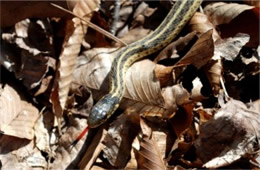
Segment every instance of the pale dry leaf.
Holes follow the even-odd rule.
[[[4,134],[21,138],[25,138],[30,140],[33,139],[34,135],[34,129],[33,129],[35,121],[37,120],[39,112],[37,108],[26,102],[21,100],[19,96],[15,90],[11,87],[9,85],[5,85],[4,89],[1,89],[2,91],[0,99],[0,103],[1,107],[0,114],[1,119],[0,122],[0,131],[3,131]]]
[[[213,29],[213,33],[212,36],[214,41],[218,40],[219,38],[220,40],[220,37],[216,29],[215,30],[215,26],[209,21],[207,16],[205,14],[198,12],[197,11],[191,19],[189,23],[189,28],[193,31],[195,31],[199,33],[200,34],[202,34],[212,29]]]
[[[198,153],[200,157],[204,162],[204,167],[211,168],[216,168],[228,165],[239,159],[243,156],[247,154],[253,154],[259,146],[259,137],[260,133],[259,129],[260,119],[260,114],[253,110],[248,109],[246,105],[238,100],[230,99],[227,103],[223,105],[221,109],[217,112],[211,120],[202,125],[201,129],[201,133],[199,137],[196,142],[196,146]],[[214,148],[211,147],[214,146]]]
[[[198,102],[204,100],[202,99],[206,99],[206,97],[201,94],[201,92],[203,85],[199,78],[197,76],[192,82],[193,87],[191,93],[191,100],[195,102]]]
[[[108,87],[109,83],[108,79],[104,79],[107,77],[111,67],[112,63],[113,60],[117,52],[115,48],[93,48],[93,49],[83,52],[81,56],[78,59],[76,64],[74,73],[73,84],[86,86],[92,89],[99,90],[108,91],[108,88],[104,89],[103,88],[104,87]],[[102,88],[101,87],[102,84]]]
[[[143,136],[139,139],[140,145],[140,150],[135,150],[135,154],[137,161],[138,165],[138,169],[167,169],[164,163],[163,158],[158,148],[157,142],[156,141],[152,135],[152,131],[145,122],[141,119],[141,123],[140,123],[142,128],[140,129],[145,129],[145,131],[142,131],[141,136]]]
[[[150,29],[138,28],[140,27],[133,29],[132,29],[123,37],[119,39],[122,40],[122,41],[127,43],[128,44],[132,43],[146,36],[151,31]],[[118,44],[115,45],[119,46]]]
[[[125,86],[126,88],[125,93],[125,97],[130,99],[151,105],[159,106],[163,106],[164,105],[164,101],[161,92],[160,84],[154,73],[155,64],[149,60],[142,60],[142,61],[134,63],[128,70],[126,76]]]
[[[67,1],[67,4],[73,8],[73,13],[74,13],[79,16],[84,18],[86,17],[95,11],[98,11],[100,3],[100,0],[81,0],[83,1],[78,1],[75,3],[73,1]],[[68,4],[70,3],[74,3],[74,4]]]
[[[32,140],[30,141],[26,139],[22,139],[6,135],[2,135],[0,139],[0,158],[2,165],[1,169],[31,169],[34,167],[39,167],[46,168],[47,166],[47,162],[40,151],[36,148],[35,149],[34,141]]]
[[[140,130],[139,121],[140,118],[138,114],[135,110],[127,109],[124,114],[121,115],[113,122],[108,130],[108,132],[104,139],[103,144],[106,146],[103,150],[103,155],[113,167],[118,168],[124,168],[128,162],[131,150],[131,146],[134,139]]]
[[[33,168],[29,165],[27,159],[33,154],[37,152],[34,150],[34,146],[33,141],[29,141],[25,139],[20,139],[13,137],[5,135],[3,135],[0,139],[0,148],[1,152],[0,156],[1,164],[1,169],[7,170],[10,169],[29,169]]]
[[[249,103],[247,104],[251,107],[249,108],[252,109],[256,111],[256,112],[260,112],[260,99],[257,100]]]
[[[43,116],[41,116],[37,121],[35,124],[34,128],[35,130],[35,143],[38,149],[45,152],[49,152],[50,150],[50,143],[49,145],[50,138],[48,130],[47,130],[45,126],[44,128]]]
[[[69,28],[64,42],[62,51],[60,55],[57,75],[55,79],[55,83],[52,94],[51,100],[53,104],[53,108],[57,117],[61,117],[62,113],[65,108],[68,95],[70,86],[72,81],[72,76],[74,69],[76,59],[80,51],[81,44],[84,38],[85,32],[86,34],[87,25],[82,22],[77,18],[73,18],[74,26],[69,23]],[[99,0],[94,1],[78,1],[73,10],[73,12],[77,14],[90,22],[91,17],[91,13],[99,6]]]
[[[225,60],[232,61],[237,57],[237,56],[244,45],[248,42],[250,38],[249,35],[245,34],[237,34],[235,37],[229,38],[222,40],[217,41],[215,46],[214,55],[212,58],[212,59],[216,60],[221,58],[222,56]]]
[[[212,3],[208,5],[204,8],[204,11],[209,18],[209,19],[214,25],[227,24],[241,13],[246,10],[252,9],[254,7],[247,5],[243,4],[231,3],[218,2],[216,3]]]
[[[26,159],[28,160],[26,160],[29,166],[33,168],[36,167],[40,167],[44,169],[45,167],[45,170],[48,166],[48,164],[46,160],[46,159],[38,149],[38,153],[35,147],[34,150],[35,152]]]
[[[152,131],[152,135],[157,144],[159,152],[160,152],[160,156],[161,154],[163,159],[164,159],[166,154],[167,140],[167,133],[159,131]]]
[[[178,108],[178,106],[183,105],[190,102],[190,95],[188,91],[180,84],[175,84],[177,85],[169,86],[163,89],[163,93],[162,94],[165,101],[165,108],[167,108],[163,114],[162,117],[165,118],[170,118],[174,116],[175,112]]]

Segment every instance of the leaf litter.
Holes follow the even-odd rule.
[[[233,3],[212,2],[202,6],[204,13],[197,12],[176,40],[156,54],[137,62],[130,67],[126,76],[126,91],[120,107],[108,122],[97,129],[90,129],[74,147],[70,145],[87,126],[86,119],[91,108],[98,99],[108,92],[109,86],[108,76],[112,62],[121,45],[107,40],[101,35],[90,29],[87,34],[81,29],[79,34],[74,36],[69,33],[74,30],[57,26],[73,21],[63,14],[48,18],[34,20],[26,17],[41,15],[34,12],[24,14],[26,19],[20,22],[13,19],[9,21],[3,20],[4,24],[13,25],[13,29],[1,28],[2,45],[1,50],[1,68],[5,74],[2,78],[0,102],[1,108],[0,130],[2,135],[0,137],[1,165],[3,169],[30,169],[34,168],[49,169],[117,169],[121,168],[142,169],[158,169],[215,168],[259,168],[259,113],[260,109],[259,98],[259,41],[256,37],[259,33],[259,15],[259,8],[252,6]],[[149,2],[122,1],[116,33],[119,38],[129,44],[143,37],[156,28],[166,13],[167,2]],[[97,25],[107,28],[113,23],[114,7],[113,2],[103,2],[98,6],[98,1],[93,2],[83,1],[80,3],[68,4],[77,16],[92,18]],[[51,104],[49,101],[50,93],[54,93]],[[237,28],[237,21],[244,23]],[[108,18],[104,17],[103,13],[110,14]],[[60,9],[53,8],[54,14]],[[250,21],[250,31],[246,23]],[[58,74],[65,76],[59,79]],[[52,104],[57,110],[52,110]],[[100,13],[94,12],[98,8]],[[42,6],[47,6],[43,1]],[[74,37],[80,35],[80,39]],[[66,53],[67,57],[62,56]]]

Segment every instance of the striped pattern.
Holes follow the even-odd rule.
[[[121,99],[122,99],[124,92],[124,85],[126,72],[129,67],[136,61],[161,49],[170,43],[179,33],[193,15],[200,5],[203,0],[178,0],[175,4],[159,27],[156,28],[156,30],[142,39],[131,44],[121,49],[116,57],[113,62],[110,74],[110,89],[109,93],[100,100],[93,108],[88,119],[88,123],[90,127],[97,127],[109,118],[117,108]]]

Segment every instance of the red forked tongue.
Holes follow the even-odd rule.
[[[82,138],[90,128],[90,126],[87,126],[80,134],[73,142],[71,145],[71,146],[75,146]]]

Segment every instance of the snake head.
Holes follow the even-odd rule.
[[[119,105],[119,101],[120,101],[118,97],[112,97],[112,95],[111,94],[107,94],[96,103],[92,109],[89,116],[88,120],[88,124],[91,128],[95,128],[99,126],[105,122],[115,111],[118,107]]]

